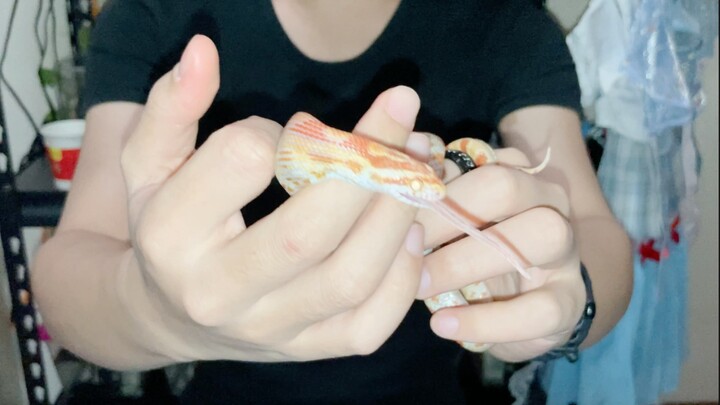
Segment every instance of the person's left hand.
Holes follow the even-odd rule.
[[[429,210],[421,210],[417,219],[426,229],[426,248],[433,248],[449,243],[425,257],[423,279],[417,298],[422,299],[484,280],[493,297],[492,302],[439,310],[431,319],[431,327],[438,336],[457,341],[492,343],[491,353],[502,360],[514,362],[528,360],[565,343],[569,338],[583,311],[586,295],[580,271],[579,255],[569,220],[569,205],[567,193],[561,186],[541,180],[538,175],[530,175],[506,165],[529,166],[528,158],[516,148],[497,149],[498,160],[504,165],[485,165],[458,177],[459,172],[453,164],[447,164],[448,197],[476,219],[478,226],[489,226],[485,232],[491,232],[514,248],[530,265],[539,268],[530,272],[531,279],[524,279],[501,255],[486,244],[466,236],[456,241],[460,231]]]

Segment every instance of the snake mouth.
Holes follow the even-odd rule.
[[[427,205],[426,202],[412,195],[405,193],[399,193],[401,197],[411,204],[418,206],[423,207]]]

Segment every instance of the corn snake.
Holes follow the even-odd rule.
[[[478,229],[476,225],[449,204],[443,179],[445,150],[459,150],[468,154],[474,161],[476,166],[497,163],[497,159],[492,148],[483,141],[469,138],[458,139],[445,146],[440,137],[428,133],[431,143],[431,158],[428,163],[420,162],[397,150],[365,137],[336,129],[326,125],[312,115],[301,112],[294,115],[285,126],[279,141],[275,159],[275,175],[285,190],[292,195],[311,184],[330,179],[340,179],[376,192],[388,194],[407,204],[432,210],[467,235],[489,245],[498,252],[524,276],[528,277],[528,266],[517,254],[498,239]],[[472,303],[489,302],[492,298],[484,282],[480,281],[457,290],[442,293],[425,300],[425,304],[433,313],[443,308],[468,305]],[[475,352],[482,352],[489,348],[491,344],[472,342],[459,342],[465,349]],[[537,173],[545,167],[549,159],[549,152],[544,161],[536,167],[516,167],[530,174]]]

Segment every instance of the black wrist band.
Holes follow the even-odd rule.
[[[462,175],[476,168],[474,161],[467,153],[461,151],[455,150],[445,150],[445,159],[448,159],[454,162],[461,172]]]
[[[596,307],[590,278],[584,265],[581,263],[580,268],[586,292],[586,303],[583,314],[575,328],[570,338],[566,344],[560,347],[551,350],[533,360],[544,362],[562,357],[566,357],[570,363],[576,362],[579,356],[579,347],[588,335],[592,322],[596,312]]]

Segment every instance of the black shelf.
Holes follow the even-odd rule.
[[[38,328],[38,315],[35,309],[22,229],[26,227],[36,227],[55,226],[58,222],[67,193],[55,189],[47,159],[38,159],[20,173],[15,173],[9,145],[11,136],[6,124],[2,97],[0,93],[0,236],[11,301],[11,322],[18,338],[18,348],[20,355],[28,405],[48,405],[50,402]],[[89,0],[66,0],[71,31],[71,43],[76,64],[82,57],[78,41],[79,28],[83,26],[83,19],[88,20],[90,17],[79,12],[88,9]]]
[[[4,131],[0,140],[0,157],[4,163],[0,167],[0,236],[12,307],[10,320],[16,332],[28,402],[31,405],[47,405],[49,402],[41,349],[41,342],[38,331],[38,317],[34,306],[29,274],[28,262],[25,252],[25,244],[22,232],[24,226],[21,200],[24,195],[17,190],[18,179],[12,169],[13,167],[8,144],[8,133],[2,108],[2,99],[0,95],[0,128]],[[24,196],[34,195],[31,191]]]
[[[49,227],[57,225],[66,196],[66,192],[57,190],[54,185],[49,163],[47,159],[38,159],[16,176],[16,190],[20,205],[19,222],[21,227]]]

